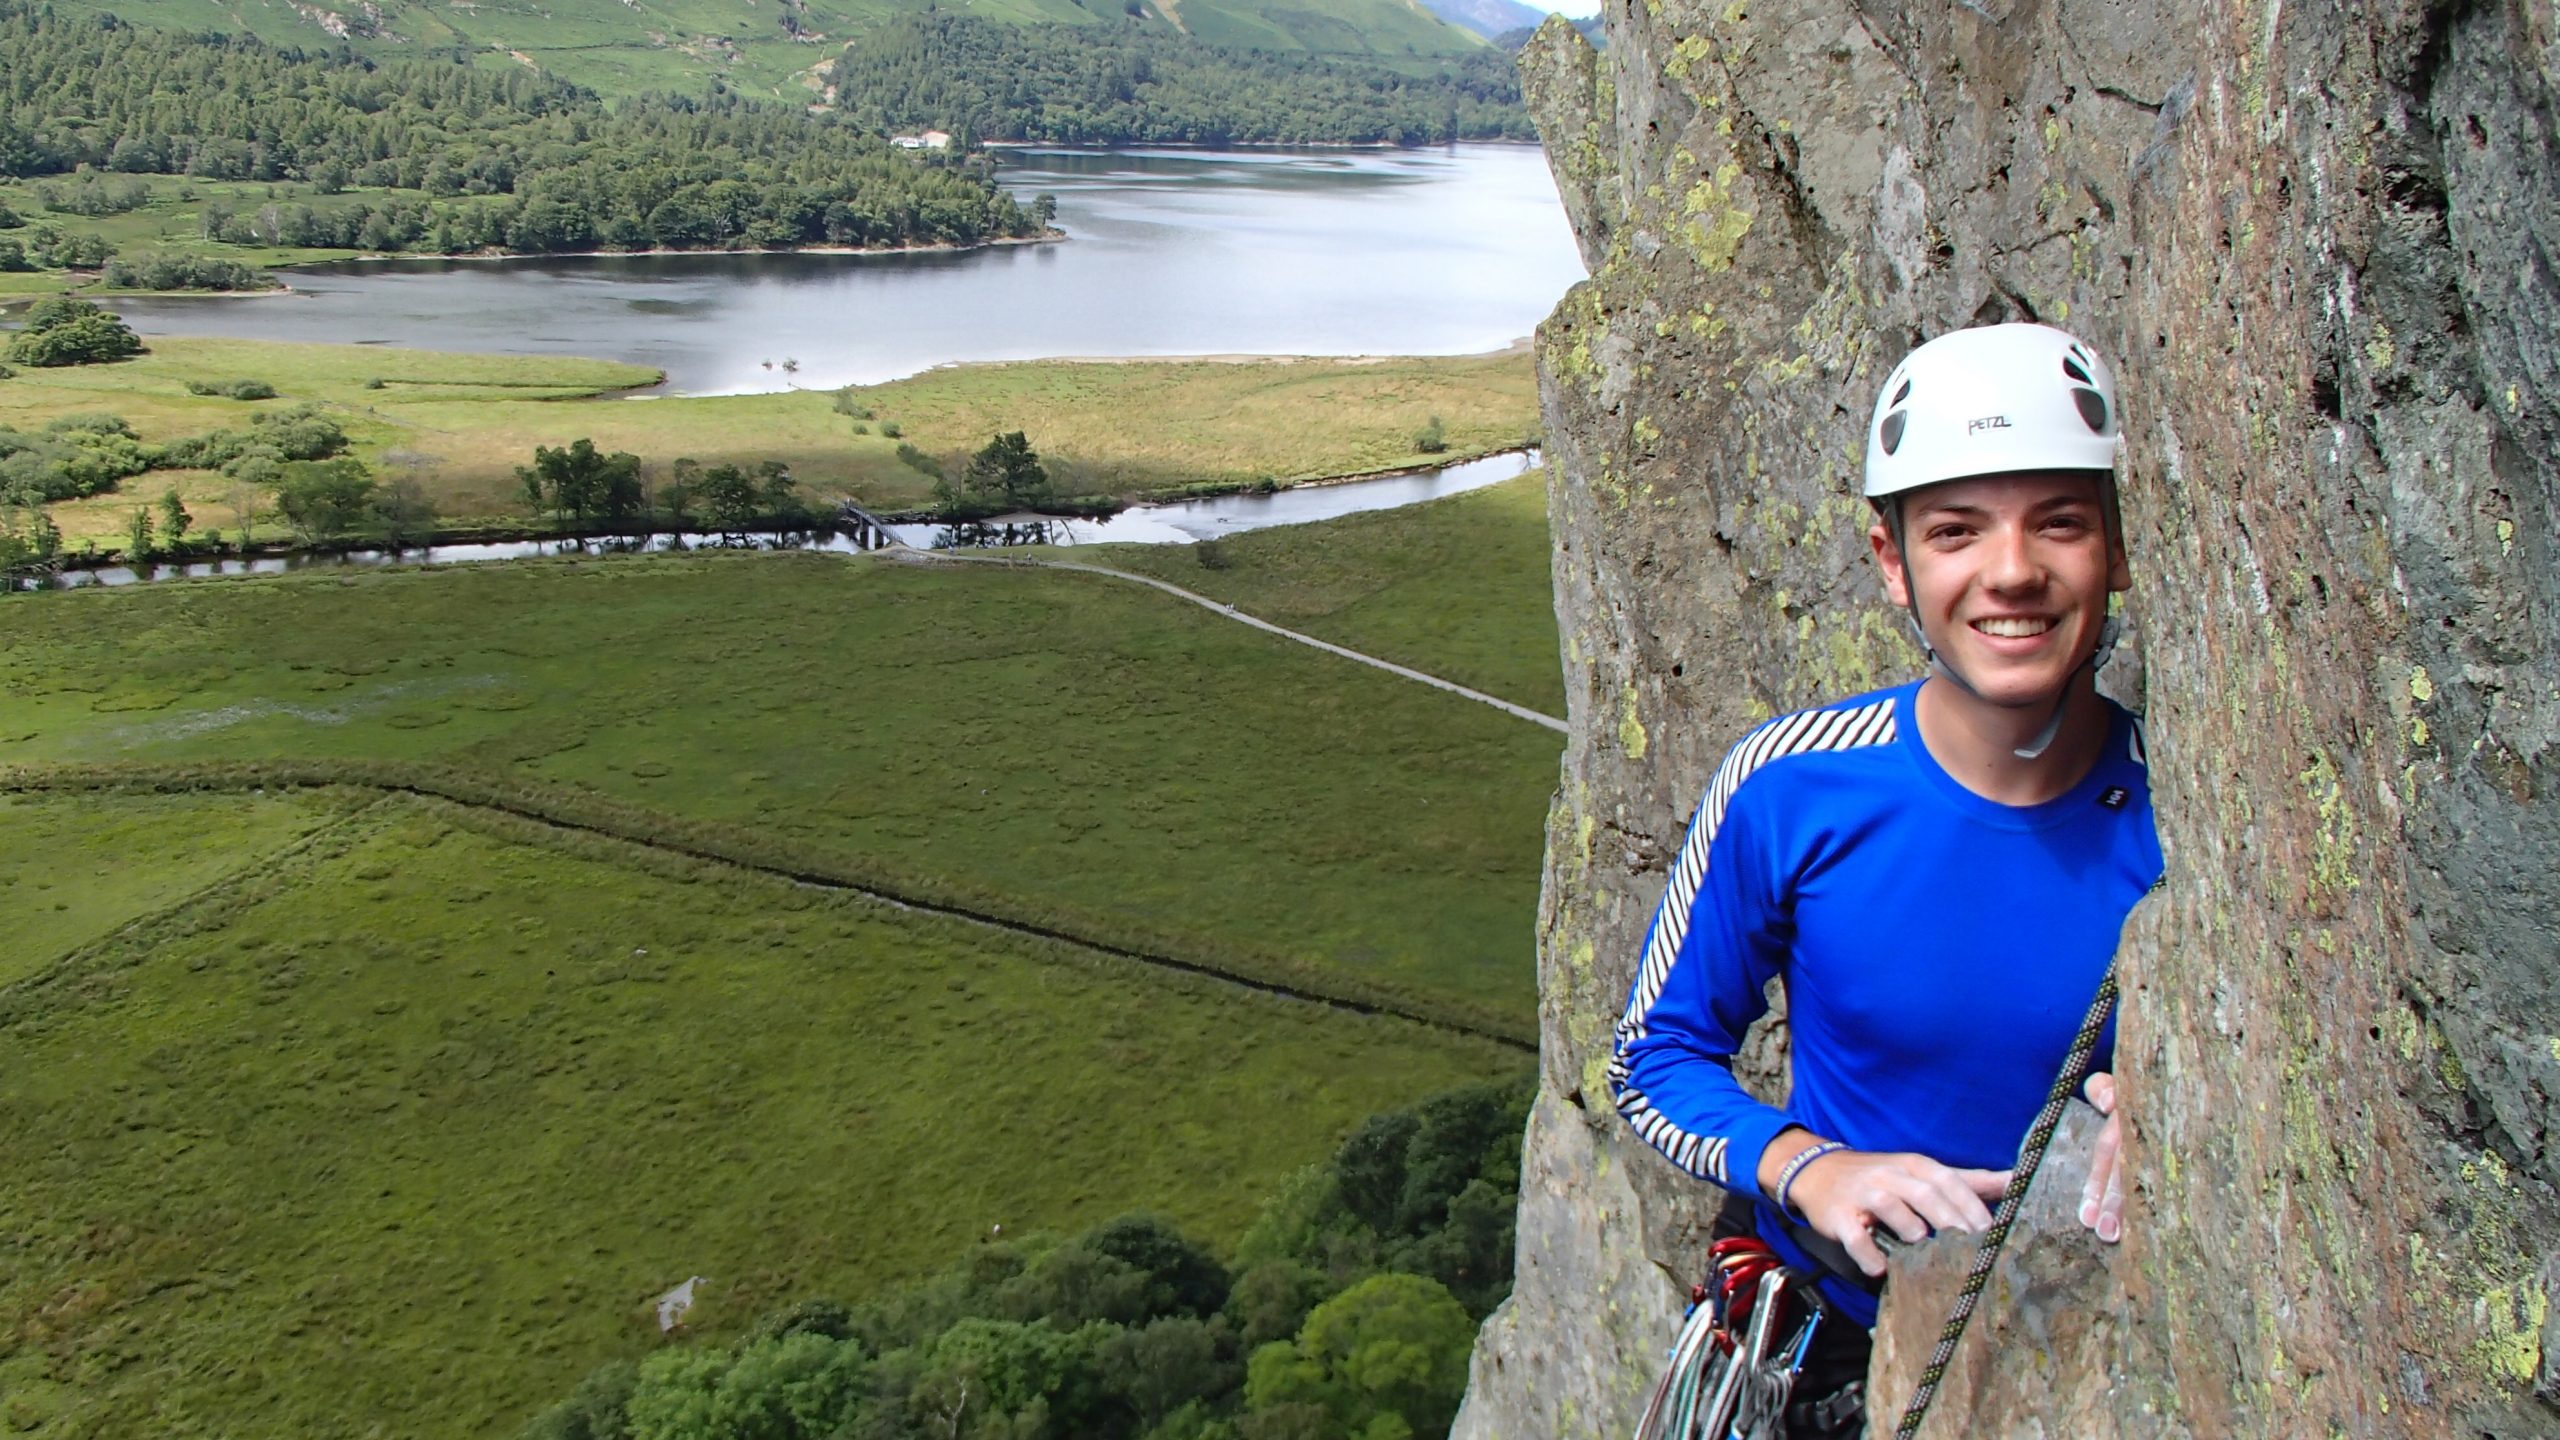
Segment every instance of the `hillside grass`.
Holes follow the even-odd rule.
[[[1422,504],[1243,534],[1200,545],[1108,545],[1076,548],[1065,557],[1152,576],[1231,604],[1250,614],[1461,683],[1561,719],[1565,707],[1558,633],[1550,587],[1550,537],[1544,472],[1532,472],[1513,480]]]
[[[366,9],[380,19],[341,38],[322,27],[317,10],[273,0],[57,0],[63,14],[113,13],[130,23],[161,28],[252,33],[273,44],[314,49],[346,43],[385,60],[460,49],[478,67],[536,69],[611,96],[647,92],[702,93],[714,83],[760,98],[811,104],[823,97],[823,68],[845,43],[897,15],[923,8],[916,0],[810,0],[793,8],[803,29],[798,39],[781,27],[778,13],[707,0],[583,0],[537,5],[525,0],[485,0],[467,7],[389,0]],[[1212,43],[1357,56],[1410,64],[1465,53],[1483,42],[1402,0],[1291,0],[1285,7],[1244,0],[1158,0],[1142,24],[1178,27]],[[942,0],[940,9],[991,20],[1029,24],[1128,25],[1123,5],[1046,0]],[[341,16],[362,22],[355,8],[343,8]]]
[[[995,432],[1024,430],[1064,488],[1078,493],[1148,493],[1380,470],[1517,446],[1536,428],[1535,376],[1526,354],[1382,360],[1043,362],[947,368],[853,392],[872,420],[838,414],[832,390],[721,397],[613,398],[615,392],[656,384],[657,371],[612,362],[223,339],[156,337],[147,356],[110,365],[24,371],[0,384],[0,423],[29,429],[69,414],[120,413],[150,442],[244,424],[251,411],[317,402],[345,426],[357,453],[385,477],[416,477],[445,521],[536,526],[514,473],[539,445],[562,446],[581,437],[641,456],[653,484],[682,456],[710,465],[783,460],[814,500],[852,497],[876,509],[909,510],[929,504],[933,480],[898,457],[903,443],[939,458],[954,475]],[[112,546],[133,509],[174,485],[202,527],[236,538],[239,519],[231,482],[206,472],[156,472],[128,479],[121,491],[53,507],[66,536]],[[188,395],[185,383],[264,379],[281,392],[276,400],[250,403]],[[1443,417],[1450,451],[1426,457],[1412,443],[1433,414]],[[901,438],[881,435],[883,421],[900,425]],[[290,303],[250,297],[231,304]]]
[[[12,1138],[0,1190],[13,1248],[0,1277],[0,1424],[40,1436],[505,1435],[602,1360],[658,1348],[650,1297],[702,1275],[688,1329],[723,1340],[779,1304],[817,1294],[852,1296],[940,1268],[990,1229],[1070,1231],[1142,1205],[1223,1246],[1264,1196],[1378,1109],[1518,1068],[1516,1053],[1426,1028],[1319,1007],[429,800],[326,797],[345,816],[284,861],[255,865],[188,905],[87,949],[44,979],[0,989],[0,1129]],[[0,825],[0,870],[44,867],[64,844],[95,853],[150,825],[216,845],[231,836],[201,802],[90,795],[37,826]]]
[[[1138,949],[1207,957],[1286,982],[1403,998],[1409,1008],[1512,1034],[1534,1033],[1533,935],[1543,817],[1561,742],[1550,732],[1484,707],[1259,633],[1143,588],[1088,575],[801,555],[699,555],[171,584],[22,597],[0,644],[0,763],[401,762],[577,790],[684,822],[730,827],[812,872],[873,879]]]

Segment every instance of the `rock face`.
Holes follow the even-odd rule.
[[[1913,674],[1915,659],[1867,573],[1857,475],[1874,384],[1919,339],[1976,321],[2036,317],[2076,329],[2115,363],[2129,421],[2124,494],[2167,885],[2127,930],[2121,1065],[2134,1181],[2127,1243],[2092,1263],[2067,1231],[2021,1235],[2014,1290],[2093,1334],[2037,1349],[2018,1316],[1986,1320],[1995,1375],[1955,1375],[1929,1433],[1976,1435],[2560,1435],[2560,1198],[2560,236],[2560,58],[2550,0],[2333,7],[2266,0],[1972,0],[1900,7],[1875,0],[1610,0],[1608,56],[1551,22],[1523,59],[1533,101],[1592,274],[1542,327],[1540,347],[1573,735],[1550,828],[1541,949],[1545,1095],[1531,1123],[1519,1290],[1482,1339],[1461,1436],[1522,1440],[1625,1432],[1698,1256],[1708,1198],[1622,1132],[1601,1081],[1608,1040],[1667,861],[1721,751],[1759,717]],[[1900,1340],[1936,1329],[1918,1284],[1898,1287],[1884,1324]]]

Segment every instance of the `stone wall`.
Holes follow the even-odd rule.
[[[1601,1081],[1610,1028],[1682,826],[1721,750],[1759,717],[1912,674],[1914,659],[1867,571],[1856,482],[1873,385],[1917,340],[1969,322],[2034,317],[2076,329],[2115,363],[2129,420],[2125,495],[2156,794],[2170,884],[2128,927],[2122,1061],[2134,1181],[2127,1243],[2107,1254],[2066,1225],[2026,1235],[2018,1264],[2070,1291],[2039,1303],[2104,1319],[2098,1342],[2059,1344],[2009,1324],[1951,1389],[1932,1434],[2560,1435],[2560,1132],[2560,275],[2559,53],[2553,0],[2336,7],[2267,0],[1968,0],[1894,7],[1879,0],[1610,0],[1605,57],[1559,23],[1540,32],[1523,69],[1591,271],[1539,334],[1573,735],[1550,828],[1541,940],[1544,1094],[1531,1124],[1517,1294],[1485,1330],[1460,1436],[1508,1440],[1624,1433],[1697,1261],[1706,1197],[1621,1132]],[[1917,1302],[1888,1307],[1888,1329],[1935,1329]]]

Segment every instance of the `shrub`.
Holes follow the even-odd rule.
[[[276,398],[278,392],[270,383],[259,380],[242,379],[223,382],[186,381],[185,387],[191,395],[230,398],[235,400],[248,401]]]
[[[1438,454],[1448,449],[1445,428],[1441,417],[1433,415],[1424,429],[1416,434],[1413,443],[1415,451],[1426,454]]]
[[[0,491],[24,491],[43,501],[83,498],[113,488],[118,481],[151,468],[152,453],[138,441],[121,417],[110,415],[82,415],[60,418],[33,434],[0,426]]]
[[[902,437],[903,431],[899,423],[893,420],[880,422],[879,433],[886,438],[896,439]]]
[[[55,296],[35,304],[24,327],[10,342],[7,358],[18,363],[41,367],[56,367],[98,363],[127,358],[144,352],[139,339],[120,318],[89,301],[69,296]]]
[[[849,388],[835,392],[832,407],[835,413],[859,420],[867,421],[875,418],[873,410],[858,400],[853,390]]]
[[[897,448],[896,453],[899,460],[910,468],[937,480],[944,479],[942,467],[938,461],[910,443],[901,443]],[[884,435],[892,433],[892,426],[884,425],[882,428]]]

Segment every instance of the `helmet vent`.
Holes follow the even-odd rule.
[[[2093,433],[2104,436],[2109,433],[2110,418],[2106,398],[2097,391],[2089,388],[2073,388],[2072,396],[2081,418]]]
[[[2080,362],[2071,358],[2066,358],[2061,365],[2066,375],[2084,385],[2094,384],[2090,375]]]
[[[1912,387],[1910,380],[1905,379],[1890,401],[1891,407],[1899,407],[1907,400],[1911,393]]]
[[[1904,437],[1908,420],[1908,411],[1896,410],[1889,414],[1882,423],[1879,437],[1882,450],[1888,457],[1896,453]],[[1909,387],[1904,387],[1906,394]]]

